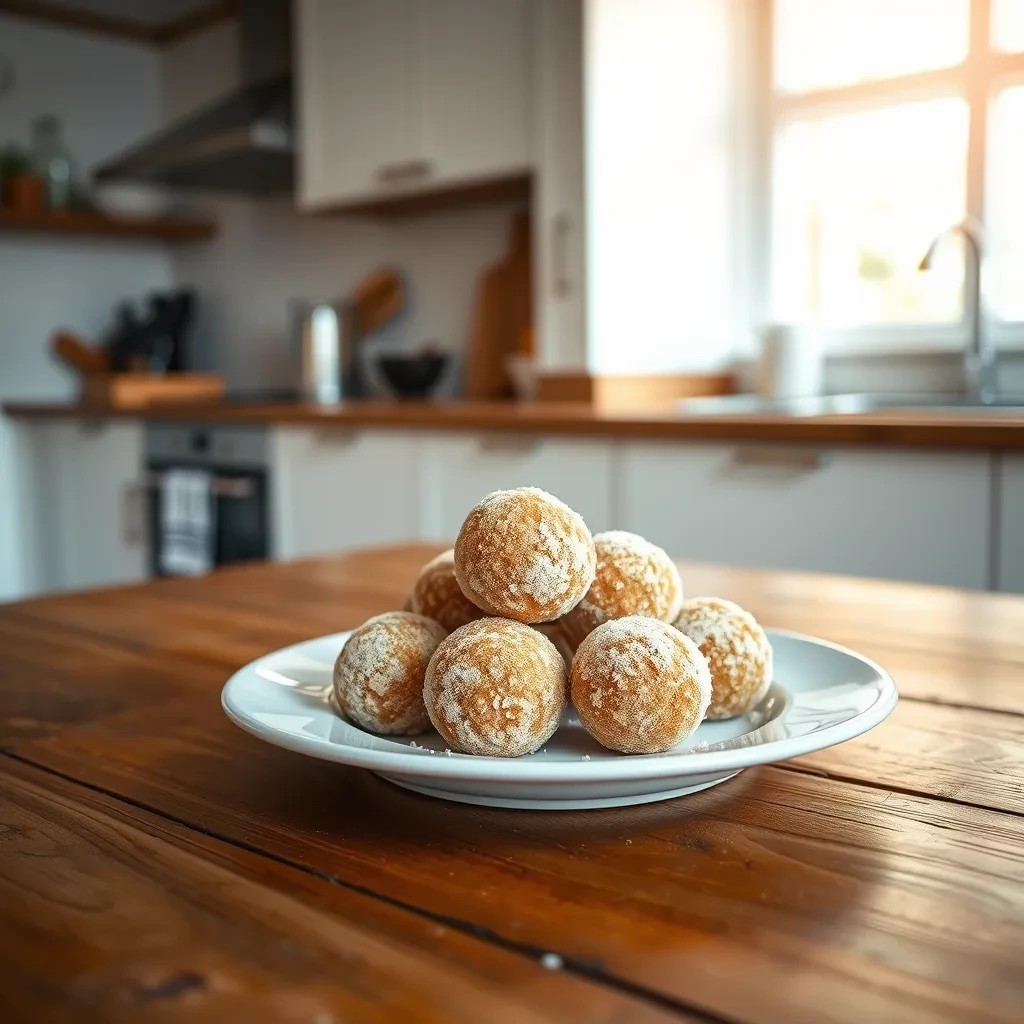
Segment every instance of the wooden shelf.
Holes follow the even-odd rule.
[[[118,216],[89,211],[44,211],[28,213],[0,207],[0,232],[14,232],[83,235],[112,238],[145,239],[178,242],[206,240],[213,237],[217,230],[215,222],[199,219],[184,219],[132,216]]]

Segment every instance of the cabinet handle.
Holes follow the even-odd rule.
[[[424,159],[420,159],[382,165],[376,172],[377,179],[383,182],[398,182],[426,177],[432,172],[433,165],[431,161]]]
[[[332,427],[327,427],[315,431],[312,436],[313,443],[319,446],[346,446],[354,444],[359,436],[356,432],[342,428]]]
[[[784,449],[774,449],[750,448],[734,450],[730,459],[728,468],[734,471],[759,470],[780,474],[799,475],[812,473],[824,468],[829,463],[829,455],[818,451],[804,451]]]
[[[553,293],[559,297],[564,297],[571,293],[572,286],[568,271],[568,238],[572,223],[570,216],[564,212],[556,215],[552,220],[552,262],[553,272],[552,285]]]
[[[147,483],[141,482],[133,482],[123,486],[121,492],[120,532],[123,543],[130,546],[139,546],[146,542],[146,518],[148,491]]]
[[[540,439],[534,436],[520,436],[508,434],[489,434],[480,439],[479,448],[481,452],[526,455],[538,450],[541,444]]]

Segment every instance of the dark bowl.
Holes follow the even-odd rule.
[[[401,398],[426,398],[432,393],[449,361],[449,355],[432,353],[413,356],[391,355],[377,357],[377,365],[391,389]]]

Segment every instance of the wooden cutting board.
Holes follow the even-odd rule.
[[[510,229],[508,250],[503,260],[483,272],[477,288],[464,369],[464,390],[467,398],[480,399],[509,398],[512,394],[512,385],[505,367],[507,357],[521,350],[523,337],[530,333],[532,322],[532,268],[530,220],[527,212],[516,216]]]
[[[214,374],[185,372],[160,375],[145,373],[127,372],[114,374],[87,374],[83,376],[81,398],[83,404],[114,409],[126,409],[141,408],[162,402],[177,403],[204,401],[215,401],[223,397],[225,387],[223,379]]]

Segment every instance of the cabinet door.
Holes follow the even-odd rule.
[[[331,427],[319,429],[278,429],[271,433],[272,491],[275,557],[283,558],[308,556],[362,546],[410,541],[418,538],[420,494],[419,439],[408,434],[353,432]]]
[[[418,87],[425,157],[433,163],[434,177],[447,182],[487,177],[530,169],[530,15],[533,0],[416,0]]]
[[[586,364],[584,269],[582,0],[539,0],[534,30],[537,87],[534,99],[534,150],[537,173],[534,185],[534,250],[537,341],[538,362],[546,368],[576,368]]]
[[[296,17],[300,126],[300,203],[307,208],[341,203],[376,193],[409,171],[422,156],[414,80],[414,0],[299,0]]]
[[[998,521],[999,527],[997,585],[1000,590],[1024,594],[1024,455],[1005,455],[1000,457],[998,494],[1000,502]]]
[[[792,447],[757,447],[628,445],[623,448],[618,492],[621,528],[638,531],[682,558],[730,564],[827,571],[982,588],[987,585],[989,532],[989,459],[986,454],[900,453],[855,450],[823,451]]]
[[[36,575],[45,589],[75,589],[142,580],[148,575],[147,542],[145,527],[145,493],[141,479],[143,467],[142,430],[138,424],[59,423],[47,425],[34,453],[41,461],[37,477],[38,549],[45,563]]]
[[[490,491],[523,486],[537,486],[557,496],[582,515],[593,532],[609,529],[611,525],[611,446],[598,442],[534,438],[529,436],[494,434],[436,438],[433,443],[429,462],[431,487],[426,496],[424,533],[433,539],[453,541],[469,509]]]

